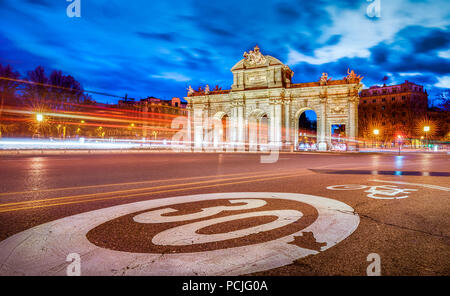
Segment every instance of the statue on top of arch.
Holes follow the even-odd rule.
[[[246,63],[249,65],[253,66],[264,65],[266,62],[266,58],[262,55],[258,46],[259,45],[255,45],[253,52],[251,49],[248,54],[246,51],[243,55]]]
[[[347,74],[348,74],[344,79],[348,82],[346,83],[357,82],[359,83],[364,77],[361,77],[361,75],[357,75],[353,70],[348,69]]]
[[[320,85],[326,85],[330,80],[331,82],[331,78],[332,77],[328,78],[328,73],[324,72],[323,72],[321,77],[320,78],[319,83],[320,81]]]
[[[188,96],[189,96],[193,95],[195,91],[193,89],[190,84],[188,90],[187,88],[188,92]]]

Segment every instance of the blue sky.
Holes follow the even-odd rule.
[[[272,55],[288,65],[294,72],[294,83],[316,81],[325,70],[333,79],[342,79],[349,67],[364,77],[363,82],[365,86],[383,83],[382,77],[389,76],[388,85],[408,80],[425,85],[432,100],[437,92],[450,87],[450,0],[381,0],[381,18],[371,18],[366,15],[367,0],[314,1],[308,0],[287,1],[241,0],[211,1],[167,0],[161,1],[81,0],[81,18],[69,18],[66,14],[67,0],[0,0],[0,64],[10,64],[23,74],[39,65],[44,66],[46,70],[59,69],[80,81],[86,89],[122,96],[126,94],[137,99],[152,96],[167,99],[186,96],[186,87],[210,84],[229,88],[232,82],[231,67],[242,58],[242,54],[258,44],[263,54]],[[94,96],[95,100],[113,102],[115,98]]]

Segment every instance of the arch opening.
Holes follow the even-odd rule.
[[[229,123],[230,121],[228,114],[224,112],[219,112],[214,115],[213,122],[213,142],[214,148],[225,148],[228,141],[229,141],[230,135]]]
[[[268,116],[265,112],[261,110],[257,110],[250,114],[248,122],[248,137],[249,151],[260,151],[267,150],[267,146],[269,141],[269,120]]]
[[[317,145],[318,141],[317,134],[318,121],[317,114],[314,110],[308,108],[301,110],[297,113],[296,119],[295,144],[296,150],[303,151],[315,151],[319,149]]]

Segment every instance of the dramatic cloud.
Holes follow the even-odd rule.
[[[242,54],[258,43],[263,53],[274,56],[290,66],[295,71],[294,82],[316,81],[322,72],[327,71],[335,80],[344,77],[348,67],[365,77],[363,81],[366,86],[383,83],[382,77],[390,77],[388,83],[400,83],[407,79],[424,85],[430,94],[449,87],[450,67],[449,2],[445,0],[381,0],[381,18],[370,18],[365,14],[369,4],[366,0],[316,1],[297,0],[293,1],[239,0],[215,1],[173,0],[159,1],[81,0],[82,18],[70,18],[66,16],[67,1],[63,0],[0,0],[0,64],[10,64],[23,74],[41,64],[48,70],[59,69],[77,78],[86,89],[124,96],[140,98],[154,96],[167,99],[175,96],[184,97],[189,83],[194,87],[207,84],[229,88],[232,82],[231,67],[242,58]],[[113,102],[112,97],[94,97],[101,101]]]

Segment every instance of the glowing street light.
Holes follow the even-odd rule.
[[[36,116],[36,121],[38,122],[42,122],[44,119],[43,115],[39,113],[37,113]]]
[[[426,137],[427,146],[429,149],[428,145],[429,147],[428,137],[428,133],[430,130],[430,126],[424,126],[424,130]]]
[[[374,128],[373,133],[375,136],[375,148],[377,145],[377,137],[379,134],[379,129],[375,129]]]

